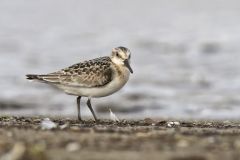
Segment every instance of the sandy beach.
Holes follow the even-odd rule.
[[[45,160],[50,159],[54,160],[73,159],[85,159],[89,160],[100,159],[108,160],[113,159],[117,159],[121,160],[128,159],[139,159],[143,160],[148,159],[191,160],[197,160],[238,159],[240,155],[239,151],[240,147],[240,129],[239,122],[235,122],[225,121],[221,122],[217,121],[175,121],[153,120],[149,118],[133,121],[122,120],[116,123],[109,120],[102,120],[97,124],[90,120],[79,123],[78,121],[64,118],[49,118],[56,124],[56,128],[50,129],[42,129],[41,124],[43,117],[16,117],[2,116],[0,119],[0,150],[1,160],[11,159],[22,160],[32,159],[41,160]]]

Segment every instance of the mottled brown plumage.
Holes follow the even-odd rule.
[[[81,87],[97,87],[105,85],[111,81],[112,79],[112,70],[111,65],[112,61],[111,61],[110,57],[102,57],[98,58],[82,62],[83,63],[78,63],[71,66],[63,69],[59,71],[44,75],[27,75],[29,79],[30,77],[36,77],[33,79],[39,79],[37,80],[43,81],[47,83],[52,83],[57,85],[59,84],[72,86]]]

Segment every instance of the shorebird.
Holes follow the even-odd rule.
[[[130,50],[124,47],[118,47],[112,49],[111,55],[90,60],[78,63],[53,73],[36,75],[38,74],[26,74],[27,79],[31,80],[35,80],[49,84],[54,86],[62,90],[67,94],[77,96],[77,102],[78,120],[82,121],[80,110],[80,103],[81,97],[88,97],[87,105],[91,112],[96,122],[98,121],[91,104],[91,98],[108,96],[121,89],[125,85],[128,80],[130,75],[133,71],[130,65],[131,54]]]

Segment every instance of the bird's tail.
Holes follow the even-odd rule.
[[[33,74],[27,74],[26,76],[28,80],[43,80],[39,75]]]
[[[26,77],[28,80],[35,80],[46,83],[54,83],[56,84],[60,82],[59,75],[57,74],[53,74],[41,75],[31,74],[27,74]]]

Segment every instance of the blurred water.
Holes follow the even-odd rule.
[[[119,92],[109,97],[93,100],[94,108],[103,114],[109,106],[119,117],[142,117],[185,118],[234,119],[240,118],[240,44],[240,24],[239,20],[240,12],[240,1],[213,0],[209,1],[176,0],[170,1],[159,0],[145,1],[134,0],[130,1],[125,0],[117,1],[104,0],[100,1],[58,0],[43,0],[39,1],[19,0],[12,1],[2,0],[0,4],[0,104],[1,114],[31,115],[33,114],[75,116],[76,112],[75,97],[68,96],[61,92],[44,84],[36,83],[30,83],[24,79],[26,73],[48,73],[68,66],[74,63],[100,56],[109,55],[112,48],[122,45],[132,49],[132,66],[134,72],[128,84]],[[87,107],[83,107],[85,116],[90,115]],[[102,116],[107,115],[98,113]]]

